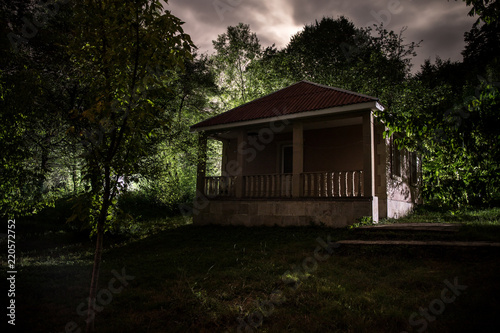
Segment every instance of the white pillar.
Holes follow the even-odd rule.
[[[363,115],[363,164],[364,196],[369,197],[373,197],[375,192],[375,186],[374,177],[375,173],[374,152],[374,135],[373,120],[373,116],[370,109],[366,114]]]
[[[364,186],[364,196],[371,198],[371,214],[374,222],[378,222],[379,217],[378,214],[378,197],[375,196],[375,156],[374,133],[374,119],[371,110],[366,112],[363,116],[363,164]]]

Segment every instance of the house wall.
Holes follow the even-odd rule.
[[[253,226],[301,226],[320,225],[332,227],[344,227],[357,222],[362,216],[372,216],[372,199],[366,198],[352,198],[340,199],[330,200],[307,200],[303,199],[295,200],[290,199],[270,200],[212,200],[204,202],[201,209],[194,212],[193,223],[197,225],[213,224],[224,225]]]
[[[362,170],[363,166],[362,126],[363,125],[350,125],[352,126],[335,127],[331,128],[308,130],[304,131],[304,172],[329,171],[339,171]]]
[[[309,130],[304,130],[304,172],[335,171],[363,170],[362,124],[348,126]],[[258,135],[250,136],[240,150],[245,156],[244,175],[272,174],[281,173],[281,153],[282,145],[292,145],[292,133],[279,133],[273,135],[273,139],[270,143],[265,138]],[[234,163],[237,159],[238,150],[237,139],[226,140],[223,170],[231,170],[227,163]]]
[[[390,169],[390,156],[386,141],[383,136],[383,132],[385,131],[385,125],[378,123],[376,123],[374,131],[375,149],[375,194],[378,198],[379,206],[379,218],[387,218],[387,177],[388,175],[387,170]]]
[[[416,204],[421,203],[420,192],[421,179],[417,182],[412,182],[410,174],[410,162],[409,153],[405,150],[399,152],[401,155],[401,176],[395,175],[393,169],[393,161],[392,156],[394,153],[391,146],[391,139],[382,137],[386,127],[382,124],[378,123],[375,128],[375,143],[376,151],[375,155],[376,173],[375,179],[376,189],[376,194],[379,200],[379,214],[380,218],[397,218],[405,216],[412,212]]]
[[[250,140],[248,146],[251,151],[247,156],[244,172],[245,175],[276,174],[281,172],[281,163],[280,158],[282,145],[287,144],[291,144],[292,140],[292,133],[286,133],[282,134],[274,134],[271,142],[268,141],[265,136],[260,137],[259,135],[255,136],[253,140],[257,140],[255,144],[251,144]]]
[[[235,163],[236,160],[237,162],[237,139],[229,139],[231,140],[227,140],[224,142],[223,161],[222,170],[224,171],[230,169],[230,170],[234,167],[228,167],[228,163]],[[233,176],[235,175],[230,175]]]
[[[398,150],[392,147],[391,146],[391,138],[384,139],[386,148],[386,166],[385,170],[386,188],[386,204],[387,210],[386,217],[391,218],[399,218],[407,215],[412,212],[416,204],[421,203],[420,192],[421,178],[416,182],[411,179],[410,170],[410,154],[406,149]],[[400,154],[401,168],[400,175],[396,175],[394,171],[393,158],[393,154]],[[418,171],[419,177],[422,174]]]
[[[375,163],[375,196],[379,200],[372,203],[378,205],[378,218],[396,218],[404,216],[411,212],[420,199],[419,187],[411,184],[410,173],[410,163],[407,151],[401,153],[401,176],[394,175],[392,168],[392,156],[390,138],[384,139],[383,134],[385,128],[383,124],[376,124],[374,129]],[[304,130],[304,172],[359,170],[363,170],[363,156],[362,125],[345,126],[321,129]],[[248,138],[241,150],[244,155],[245,162],[243,167],[245,175],[274,174],[281,172],[281,149],[283,145],[292,144],[292,132],[274,134],[271,142],[263,142],[257,134]],[[316,222],[334,226],[354,223],[358,217],[372,215],[374,210],[368,207],[362,208],[364,204],[354,204],[365,213],[359,214],[349,213],[349,204],[343,203],[339,206],[336,200],[337,207],[327,207],[319,208],[328,211],[348,211],[347,216],[336,215],[329,218],[323,217],[316,221],[315,214],[310,215],[308,222],[304,222],[307,215],[291,215],[300,217],[295,223],[305,223]],[[234,214],[222,208],[228,201],[214,201],[209,203],[209,213],[205,212],[195,219],[203,224],[207,221],[227,221],[216,223],[229,224],[234,224],[233,218],[245,225],[251,217],[243,217],[244,213],[238,212]],[[228,167],[230,163],[237,161],[238,150],[236,138],[225,141],[223,170],[235,170],[234,166]],[[277,213],[277,216],[260,214],[264,225],[274,224],[283,225],[289,225],[295,218]],[[273,200],[273,210],[296,212],[296,208],[293,201],[284,201],[280,204]],[[266,210],[269,205],[252,201],[243,205],[252,211]],[[296,202],[300,208],[307,201],[302,200]],[[227,220],[224,214],[231,216],[231,221]],[[371,209],[371,213],[364,212],[367,209]]]
[[[281,172],[281,163],[280,159],[281,153],[281,147],[285,144],[292,144],[292,133],[280,133],[276,134],[273,134],[271,142],[268,137],[256,135],[252,135],[248,137],[244,145],[239,148],[244,157],[244,163],[243,167],[245,176],[246,175],[276,174]],[[226,146],[224,160],[223,170],[235,169],[229,165],[229,163],[236,163],[238,154],[237,139],[232,139],[230,140],[226,140]]]

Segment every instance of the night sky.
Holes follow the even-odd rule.
[[[417,51],[418,55],[414,61],[415,66],[413,70],[418,70],[426,57],[434,60],[437,54],[443,59],[462,60],[461,52],[464,46],[463,37],[464,32],[469,31],[476,18],[467,16],[469,10],[464,1],[430,0],[304,0],[170,0],[166,8],[185,22],[184,29],[192,38],[200,53],[213,53],[212,40],[226,31],[227,26],[234,26],[241,22],[250,25],[251,30],[256,33],[261,43],[265,47],[274,44],[279,48],[286,46],[292,35],[302,30],[303,26],[325,17],[337,18],[343,15],[350,19],[359,28],[382,22],[387,29],[399,32],[403,27],[407,27],[405,34],[406,42],[423,41]]]

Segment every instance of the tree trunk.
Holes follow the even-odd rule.
[[[96,308],[96,299],[101,260],[103,247],[104,227],[107,215],[109,204],[106,203],[106,207],[104,202],[98,219],[97,226],[97,237],[96,244],[93,267],[91,283],[89,296],[88,311],[86,323],[87,323],[86,330],[87,333],[95,331],[94,320],[95,322]]]
[[[73,195],[76,195],[77,191],[77,179],[76,168],[76,164],[73,163],[72,166],[72,172],[73,190]]]
[[[100,272],[100,268],[103,246],[104,228],[108,212],[111,202],[111,189],[110,168],[109,165],[105,167],[104,190],[102,204],[97,223],[97,236],[96,245],[93,268],[90,290],[89,297],[86,331],[87,333],[95,331],[95,324],[94,326],[96,312],[101,310],[96,305],[96,299],[98,284],[98,280]]]

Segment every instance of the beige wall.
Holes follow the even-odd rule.
[[[329,171],[339,171],[362,170],[363,166],[362,131],[362,125],[348,126],[309,130],[304,130],[304,172]],[[273,135],[273,140],[268,143],[262,143],[258,135],[248,139],[241,149],[245,158],[244,175],[272,174],[281,173],[281,153],[282,145],[292,145],[292,132],[287,133],[281,133]],[[229,170],[227,164],[236,161],[238,152],[237,139],[231,139],[226,141],[224,170]],[[256,140],[256,144],[251,142]]]
[[[235,163],[237,159],[237,139],[229,139],[231,140],[226,140],[224,143],[224,149],[223,153],[225,154],[223,157],[223,162],[222,169],[223,171],[228,169],[227,164],[228,166],[228,162]],[[228,168],[232,170],[233,167]],[[231,175],[229,176],[233,176],[235,175]]]
[[[363,166],[362,126],[362,125],[347,126],[322,129],[308,130],[304,131],[304,172],[329,171],[339,171],[362,170]]]
[[[283,144],[292,144],[292,133],[279,133],[272,136],[272,141],[268,142],[269,137],[259,137],[259,135],[254,135],[249,137],[242,146],[240,150],[244,157],[244,163],[243,167],[245,175],[276,174],[281,172],[281,148]],[[234,169],[234,165],[237,160],[238,151],[237,138],[227,140],[225,145],[223,171]]]
[[[274,174],[280,173],[280,167],[279,169],[280,161],[279,162],[280,155],[281,143],[286,142],[291,142],[292,136],[291,132],[286,134],[274,134],[271,142],[267,143],[267,140],[258,136],[254,136],[254,140],[258,140],[256,144],[251,144],[250,141],[246,148],[251,150],[246,156],[245,175]],[[262,138],[264,142],[261,141]]]
[[[379,209],[380,217],[397,218],[407,215],[412,211],[415,205],[420,202],[420,190],[421,180],[417,183],[412,183],[410,176],[410,161],[408,151],[404,150],[398,152],[401,156],[401,176],[394,175],[392,169],[391,146],[389,138],[383,139],[382,134],[384,129],[382,125],[377,128],[377,139],[379,143],[377,147],[376,163],[377,167],[376,175],[377,193],[379,197]]]

